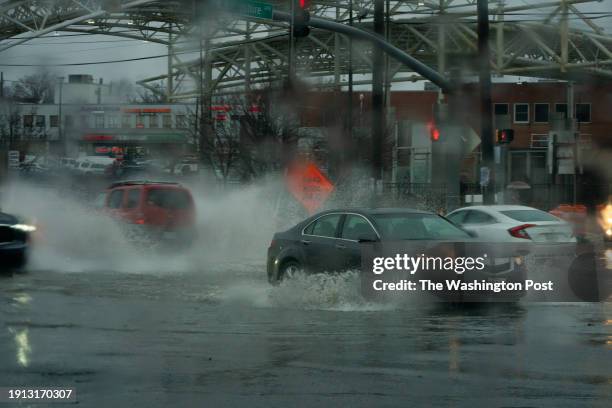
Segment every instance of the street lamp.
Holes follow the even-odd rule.
[[[59,85],[59,97],[58,120],[58,135],[59,141],[62,147],[62,153],[65,157],[67,153],[67,144],[65,138],[63,137],[62,116],[62,92],[64,77],[56,77]]]

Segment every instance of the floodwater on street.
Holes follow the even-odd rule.
[[[258,261],[210,265],[204,270],[144,272],[114,272],[101,269],[73,272],[40,268],[0,280],[0,386],[50,386],[75,388],[79,406],[165,407],[170,406],[382,406],[609,407],[612,396],[612,308],[610,303],[529,303],[456,306],[430,303],[371,303],[360,296],[358,276],[350,273],[339,276],[316,275],[298,278],[273,288],[266,283],[264,265]]]

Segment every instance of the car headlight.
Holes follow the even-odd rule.
[[[33,232],[37,230],[36,226],[27,224],[16,224],[11,226],[13,227],[11,228],[17,229],[24,232]]]

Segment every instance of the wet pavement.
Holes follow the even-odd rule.
[[[267,286],[263,264],[230,265],[211,272],[158,273],[34,271],[0,279],[0,386],[74,386],[80,407],[248,406],[253,407],[323,406],[566,407],[609,407],[612,400],[612,307],[610,303],[529,303],[455,306],[429,303],[371,304],[360,297],[355,276],[301,278],[274,288]],[[38,402],[20,406],[44,406]]]

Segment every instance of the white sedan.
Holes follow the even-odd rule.
[[[576,242],[571,225],[564,221],[546,212],[531,207],[515,205],[494,205],[486,206],[482,205],[461,208],[448,213],[447,218],[457,225],[474,234],[480,239],[492,242],[524,242],[529,241],[543,243],[563,243]]]

